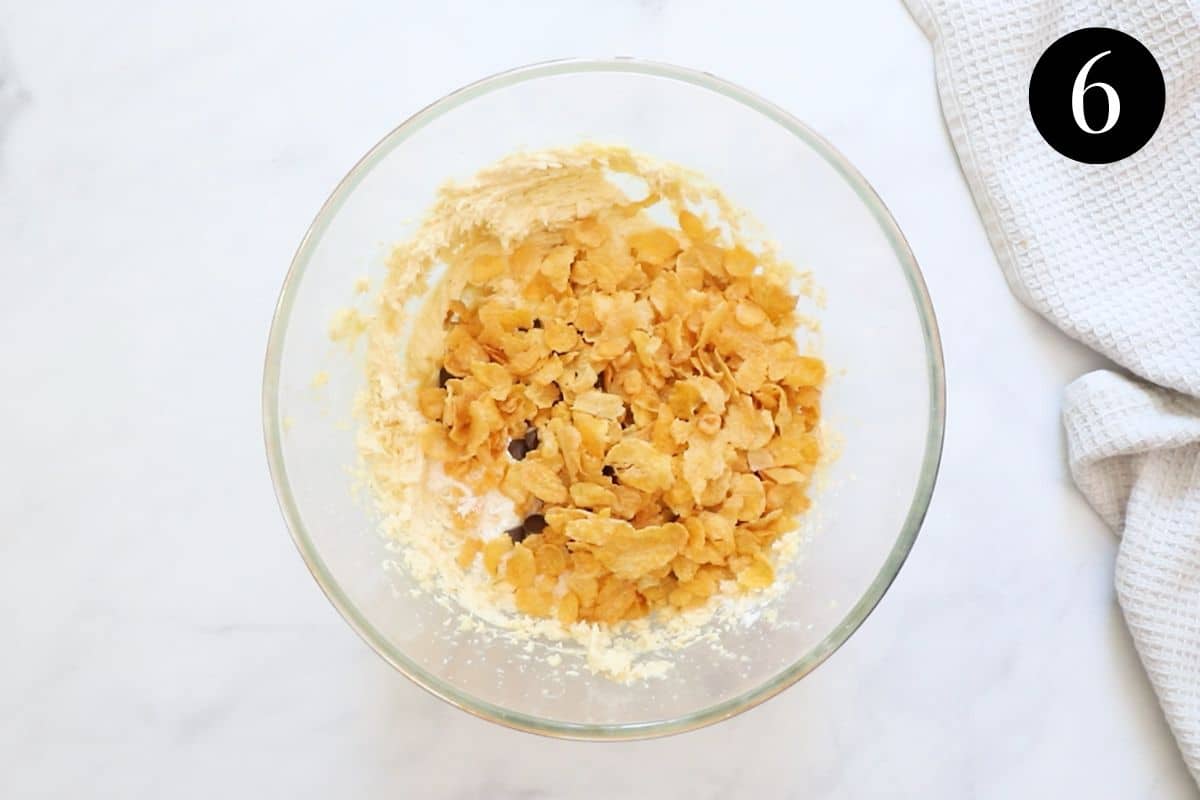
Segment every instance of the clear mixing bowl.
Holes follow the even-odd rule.
[[[785,111],[733,84],[687,68],[622,59],[539,64],[496,75],[456,91],[407,120],[367,153],[331,193],[300,245],[285,280],[270,334],[263,389],[265,439],[277,497],[295,542],[321,589],[356,632],[393,666],[425,689],[471,713],[516,728],[569,738],[624,739],[675,733],[721,720],[770,698],[811,671],[841,645],[871,612],[895,577],[915,540],[935,483],[944,429],[944,367],[934,314],[917,264],[894,220],[866,181],[830,144]],[[355,301],[351,288],[357,277],[381,274],[390,245],[405,238],[444,180],[465,178],[513,150],[564,146],[584,140],[615,143],[699,170],[762,222],[790,262],[811,269],[827,300],[821,316],[823,352],[832,373],[822,408],[840,449],[815,494],[814,528],[803,546],[794,583],[774,603],[775,612],[722,635],[719,652],[704,641],[674,655],[669,677],[624,686],[581,669],[529,659],[519,648],[447,625],[455,614],[426,594],[413,596],[405,573],[381,566],[392,559],[365,504],[350,491],[356,455],[350,409],[363,380],[362,364],[328,341],[328,324],[336,310]],[[330,376],[323,388],[312,386],[319,370]]]

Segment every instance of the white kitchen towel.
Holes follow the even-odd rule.
[[[905,0],[933,45],[937,83],[946,124],[996,255],[1015,294],[1062,329],[1145,380],[1102,370],[1083,376],[1066,388],[1063,410],[1071,471],[1082,493],[1121,538],[1115,569],[1116,593],[1135,644],[1193,777],[1200,783],[1200,0]],[[1085,165],[1060,156],[1039,136],[1028,110],[1028,81],[1038,57],[1060,36],[1084,27],[1111,27],[1132,35],[1152,51],[1164,74],[1167,108],[1157,133],[1138,153],[1111,165]]]

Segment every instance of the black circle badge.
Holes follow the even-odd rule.
[[[1135,38],[1118,30],[1097,27],[1076,30],[1058,39],[1041,56],[1033,70],[1029,88],[1030,113],[1040,134],[1054,150],[1075,161],[1092,164],[1112,163],[1132,155],[1148,142],[1158,127],[1165,109],[1165,87],[1161,70],[1150,51]]]

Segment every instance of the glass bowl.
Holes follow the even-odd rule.
[[[278,302],[267,351],[263,392],[265,440],[276,493],[293,539],[317,583],[354,630],[391,665],[427,690],[466,711],[514,728],[568,738],[623,739],[669,734],[703,726],[754,706],[801,679],[844,643],[884,595],[913,545],[934,487],[944,428],[944,366],[934,315],[918,266],[894,220],[867,182],[830,144],[785,111],[733,84],[690,69],[626,59],[540,63],[492,76],[450,94],[398,126],[358,162],[327,199],[295,253]],[[462,179],[514,150],[564,146],[584,140],[615,143],[701,171],[764,225],[788,261],[811,270],[825,297],[822,353],[831,369],[823,412],[840,454],[823,471],[794,581],[765,615],[721,636],[718,647],[703,641],[673,656],[676,665],[668,677],[624,686],[564,662],[532,661],[515,646],[457,630],[454,611],[413,591],[404,572],[382,566],[393,560],[367,507],[352,491],[355,450],[350,408],[363,380],[362,363],[331,343],[326,330],[335,311],[356,301],[351,287],[359,276],[381,274],[390,245],[405,238],[446,179]],[[329,374],[325,386],[313,387],[317,372]]]

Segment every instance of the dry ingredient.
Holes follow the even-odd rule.
[[[360,455],[387,534],[397,541],[408,571],[429,588],[454,597],[469,613],[460,624],[581,643],[593,669],[621,680],[663,673],[666,661],[636,662],[639,654],[696,640],[707,620],[734,597],[775,589],[776,567],[794,549],[798,518],[808,507],[807,487],[822,451],[818,427],[824,363],[798,348],[797,275],[767,247],[752,248],[742,241],[742,215],[698,175],[618,148],[587,146],[508,157],[465,184],[446,186],[415,236],[394,249],[373,316],[340,315],[331,332],[337,337],[367,333],[367,388],[358,402]],[[646,187],[632,198],[618,185],[629,176]]]

